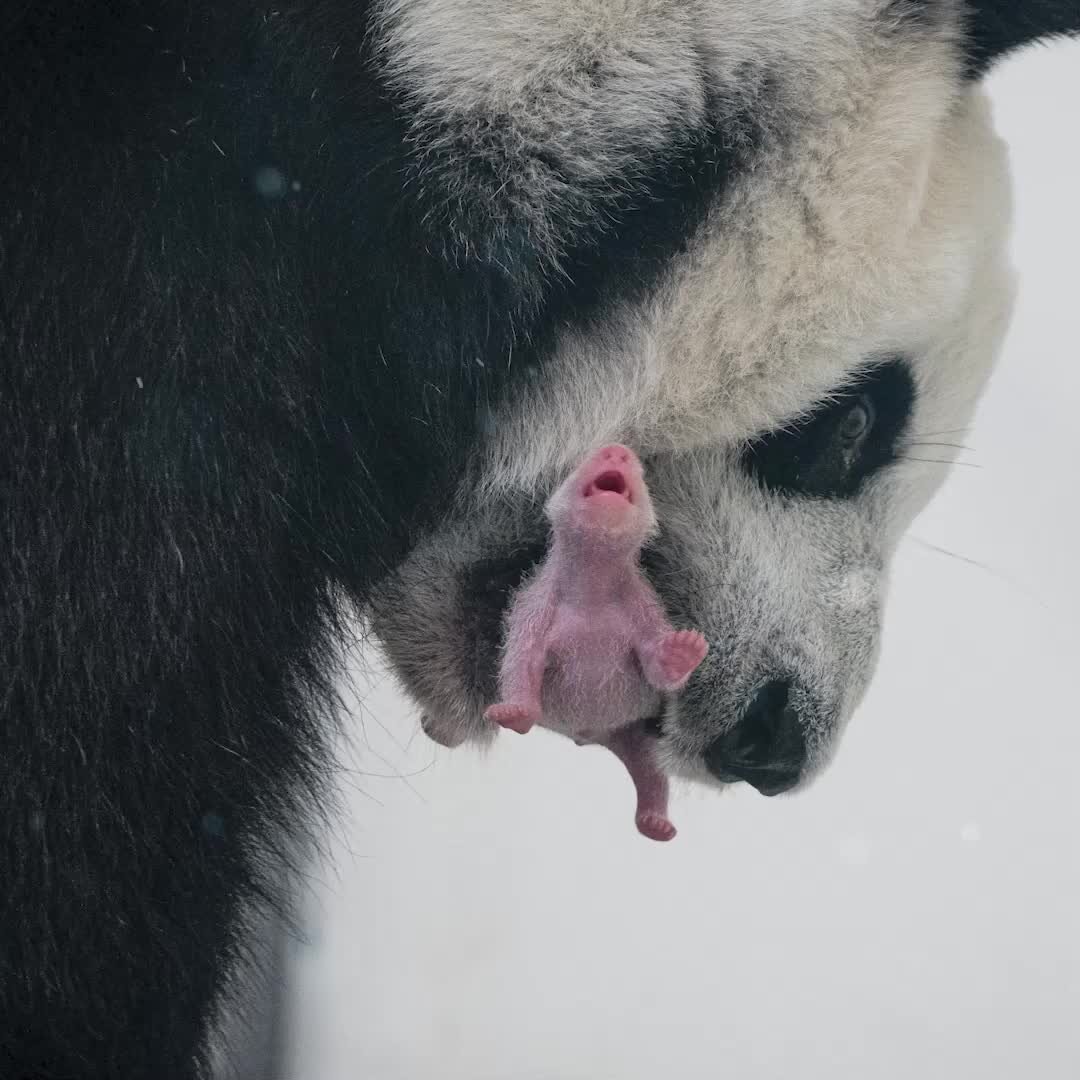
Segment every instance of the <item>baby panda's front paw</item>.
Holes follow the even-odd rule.
[[[651,673],[654,677],[650,680],[658,690],[671,691],[680,690],[691,674],[700,664],[708,652],[708,643],[702,634],[694,630],[677,630],[662,638],[655,648]]]
[[[655,811],[642,811],[636,815],[636,824],[639,832],[647,838],[657,841],[669,841],[675,837],[677,830],[669,819],[665,815]]]
[[[540,712],[538,708],[516,703],[498,703],[488,707],[485,711],[484,715],[486,719],[503,727],[521,734],[527,734],[540,719]]]

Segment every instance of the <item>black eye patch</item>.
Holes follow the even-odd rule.
[[[867,478],[895,460],[915,402],[915,384],[907,363],[894,357],[867,370],[857,381],[843,388],[805,417],[783,428],[759,436],[748,445],[742,455],[742,465],[768,489],[786,494],[841,498],[854,496]]]

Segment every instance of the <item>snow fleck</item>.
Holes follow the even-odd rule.
[[[485,403],[479,405],[477,411],[477,424],[479,432],[485,436],[492,436],[496,430],[496,425],[494,413],[490,405]]]
[[[222,838],[225,834],[225,824],[223,818],[219,814],[212,812],[206,812],[201,819],[201,826],[203,831],[208,835],[217,838]]]
[[[254,186],[259,195],[268,199],[279,199],[285,195],[289,187],[287,179],[280,170],[272,166],[263,166],[256,170],[253,179]]]

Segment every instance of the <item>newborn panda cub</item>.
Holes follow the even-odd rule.
[[[658,715],[662,694],[679,690],[708,653],[707,640],[696,630],[675,630],[638,565],[641,548],[657,526],[640,459],[624,445],[609,445],[593,453],[555,492],[545,508],[553,529],[549,554],[529,583],[518,593],[510,611],[499,682],[500,701],[485,710],[485,718],[524,735],[537,723],[573,738],[579,745],[600,744],[612,750],[627,767],[637,792],[636,827],[646,838],[669,841],[677,832],[667,815],[668,781],[656,758],[653,739],[646,730],[646,719]]]

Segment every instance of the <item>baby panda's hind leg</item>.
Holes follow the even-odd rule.
[[[640,833],[647,838],[659,841],[667,841],[674,838],[676,830],[668,816],[669,781],[656,760],[651,738],[639,723],[619,730],[609,737],[605,743],[624,764],[634,784],[637,796],[636,825]]]

